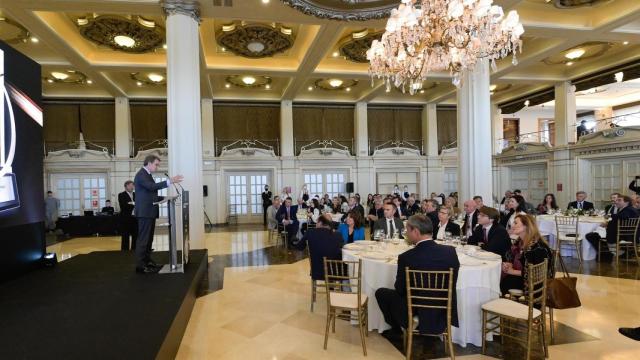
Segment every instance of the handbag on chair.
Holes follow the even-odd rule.
[[[570,277],[566,269],[562,256],[558,256],[563,274],[563,277],[555,278],[547,280],[547,306],[554,309],[566,309],[580,307],[581,303],[576,287],[577,279],[576,277]]]

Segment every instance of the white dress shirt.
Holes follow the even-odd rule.
[[[439,223],[439,227],[438,231],[435,238],[440,240],[445,238],[446,228],[446,224],[447,226],[448,222],[443,224],[444,223]]]

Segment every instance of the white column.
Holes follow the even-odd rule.
[[[166,17],[167,59],[167,108],[169,167],[170,175],[182,174],[185,179],[181,185],[190,193],[189,227],[191,248],[204,248],[204,227],[202,175],[202,148],[201,125],[199,37],[199,6],[197,1],[164,0],[163,5]],[[177,228],[182,229],[181,209],[177,209]],[[177,244],[182,244],[182,233],[178,230]]]
[[[503,132],[503,124],[502,115],[500,107],[495,104],[491,104],[491,120],[492,150],[492,154],[497,154],[502,151],[502,146],[498,144],[498,141],[504,137]]]
[[[117,158],[129,158],[131,151],[131,138],[132,136],[129,101],[127,97],[115,97],[115,154]]]
[[[437,122],[437,110],[436,103],[428,103],[423,106],[422,113],[422,129],[423,151],[428,156],[438,156],[438,145]]]
[[[288,100],[281,101],[280,122],[280,141],[281,153],[280,153],[282,157],[294,157],[294,148],[293,125],[292,105],[292,101]]]
[[[355,106],[354,115],[354,125],[355,147],[355,152],[356,156],[368,156],[368,129],[367,106],[367,102],[357,102]]]
[[[575,143],[576,139],[576,101],[574,88],[570,81],[565,81],[555,85],[555,146],[558,147],[566,146],[570,143]]]
[[[214,133],[213,112],[213,106],[212,99],[201,99],[201,116],[202,140],[203,156],[211,157],[215,156],[215,137]]]
[[[457,119],[458,123],[457,132],[458,156],[458,190],[460,202],[465,201],[476,195],[480,195],[485,199],[492,199],[492,150],[490,141],[491,137],[491,123],[489,69],[489,64],[487,60],[479,60],[474,70],[463,74],[461,87],[457,92]]]

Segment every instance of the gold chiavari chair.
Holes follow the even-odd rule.
[[[367,356],[365,337],[368,336],[368,296],[362,293],[362,261],[328,260],[325,256],[324,260],[325,282],[327,297],[327,314],[324,345],[324,349],[327,349],[329,330],[330,325],[332,325],[332,331],[335,332],[335,321],[337,317],[346,320],[356,320],[358,323],[363,351],[364,356]],[[340,315],[337,311],[341,311]]]
[[[310,311],[313,312],[314,310],[314,305],[316,302],[317,298],[317,294],[319,293],[323,294],[325,292],[319,292],[318,289],[326,288],[325,287],[324,280],[321,280],[313,279],[312,275],[310,275],[311,279],[311,300]],[[307,253],[309,260],[311,269],[313,266],[312,262],[314,258],[311,255],[311,250],[307,243]]]
[[[542,263],[535,265],[528,264],[527,268],[528,278],[528,291],[526,295],[527,305],[503,298],[496,299],[482,305],[483,317],[482,354],[486,353],[486,334],[498,330],[502,340],[507,337],[520,342],[524,342],[526,346],[526,359],[530,360],[531,356],[533,331],[535,330],[540,338],[545,358],[549,355],[545,337],[546,325],[547,270],[548,264],[546,259]],[[526,333],[526,340],[521,339],[517,333]],[[521,326],[526,321],[526,330]]]
[[[618,220],[617,225],[616,250],[615,259],[616,257],[616,267],[618,267],[619,261],[619,255],[621,250],[625,250],[626,254],[627,261],[628,259],[629,250],[633,249],[638,265],[640,265],[640,259],[638,256],[638,246],[636,242],[638,231],[638,226],[640,222],[640,218],[629,218],[631,219]]]
[[[575,248],[579,260],[580,268],[582,265],[581,238],[579,231],[579,217],[575,216],[561,216],[555,215],[556,231],[556,242],[555,246],[556,256],[561,256],[560,252],[563,243],[571,243]]]
[[[285,226],[281,224],[278,224],[277,229],[277,231],[279,235],[277,238],[277,239],[282,241],[282,245],[286,248],[287,247],[288,235],[287,231]],[[280,241],[277,241],[276,243],[276,247],[277,246]]]
[[[452,296],[454,290],[453,277],[453,268],[448,271],[430,271],[410,270],[407,266],[406,273],[407,305],[408,315],[408,326],[404,333],[404,342],[406,358],[407,360],[411,359],[413,340],[413,335],[440,336],[444,337],[446,351],[449,353],[451,359],[455,359],[455,356],[451,337],[452,305]],[[421,334],[416,328],[414,331],[414,311],[418,311],[421,309],[438,309],[446,311],[447,321],[447,325],[443,334]]]

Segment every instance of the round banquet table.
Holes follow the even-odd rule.
[[[482,316],[481,305],[500,296],[501,260],[475,259],[458,251],[458,256],[461,263],[456,284],[457,300],[457,307],[459,327],[452,327],[452,341],[464,347],[469,343],[478,346],[482,346]],[[409,249],[406,245],[398,245],[388,244],[384,250],[379,244],[371,247],[373,253],[384,253],[389,255],[389,259],[375,259],[368,257],[371,253],[366,250],[352,250],[343,248],[342,252],[344,261],[356,261],[362,258],[362,290],[369,298],[368,316],[369,320],[368,330],[372,331],[376,329],[380,332],[390,328],[385,321],[375,298],[375,291],[380,288],[394,288],[397,269],[397,255]]]
[[[594,260],[597,256],[597,250],[585,238],[586,234],[593,232],[599,233],[601,237],[606,237],[606,230],[600,225],[606,221],[604,217],[597,216],[593,217],[589,216],[579,217],[579,233],[582,246],[582,260]],[[554,215],[538,215],[536,219],[540,232],[549,235],[550,248],[555,248],[555,242],[557,234],[556,228],[555,217]],[[565,247],[561,249],[561,255],[566,256],[577,257],[574,247]]]

